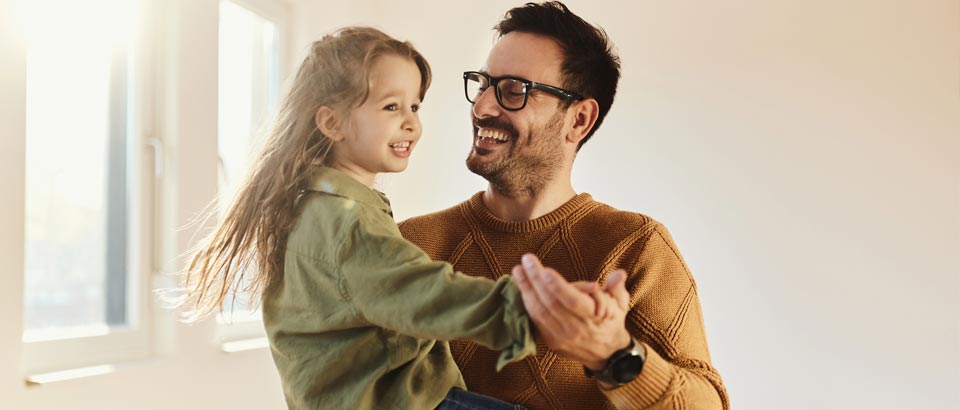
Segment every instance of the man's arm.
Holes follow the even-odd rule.
[[[599,321],[588,310],[590,298],[578,291],[560,275],[551,269],[543,267],[533,255],[525,255],[523,267],[515,267],[513,273],[522,292],[524,303],[530,316],[546,343],[557,352],[594,370],[602,369],[611,355],[629,345],[631,336],[641,341],[640,346],[646,354],[643,370],[637,378],[622,386],[601,386],[602,391],[618,408],[671,409],[678,403],[685,403],[687,408],[706,409],[728,409],[729,405],[718,374],[709,366],[709,357],[696,357],[697,353],[678,352],[674,345],[666,355],[660,352],[665,346],[654,346],[643,340],[663,340],[662,335],[629,334],[626,324],[628,317],[635,322],[644,315],[639,311],[636,296],[627,291],[623,271],[616,272],[607,279],[606,290],[615,301],[611,304],[614,319]],[[688,313],[682,319],[699,321],[699,304],[686,300]],[[706,344],[702,331],[683,334],[685,338],[699,339],[691,342]]]

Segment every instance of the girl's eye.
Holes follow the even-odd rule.
[[[412,105],[411,108],[412,112],[418,112],[420,108],[420,105],[416,104],[414,105]]]
[[[386,106],[385,105],[384,109],[390,111],[396,111],[398,108],[397,104],[390,104]]]

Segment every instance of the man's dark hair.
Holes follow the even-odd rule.
[[[570,11],[563,3],[556,1],[540,3],[528,3],[521,7],[514,8],[506,12],[503,20],[494,27],[500,37],[514,31],[541,35],[554,39],[560,46],[563,51],[563,61],[561,65],[561,72],[564,84],[560,86],[588,98],[593,98],[598,102],[599,108],[597,120],[593,127],[578,145],[578,151],[600,126],[613,103],[620,75],[620,58],[615,54],[604,30],[588,23]]]

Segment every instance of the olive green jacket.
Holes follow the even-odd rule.
[[[445,340],[468,339],[502,352],[497,370],[536,351],[531,329],[518,289],[508,276],[496,281],[456,273],[448,263],[432,261],[425,253],[402,237],[395,224],[387,197],[335,169],[320,166],[312,175],[308,190],[298,203],[300,215],[286,243],[283,284],[264,299],[263,318],[289,409],[431,409],[438,405],[452,387],[466,388]]]

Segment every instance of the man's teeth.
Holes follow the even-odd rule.
[[[409,141],[399,142],[388,145],[396,151],[400,151],[401,152],[409,150],[409,148],[411,144]]]
[[[510,140],[507,134],[501,131],[495,130],[479,128],[478,131],[478,136],[481,138],[492,139],[496,140],[500,142],[505,142]]]

